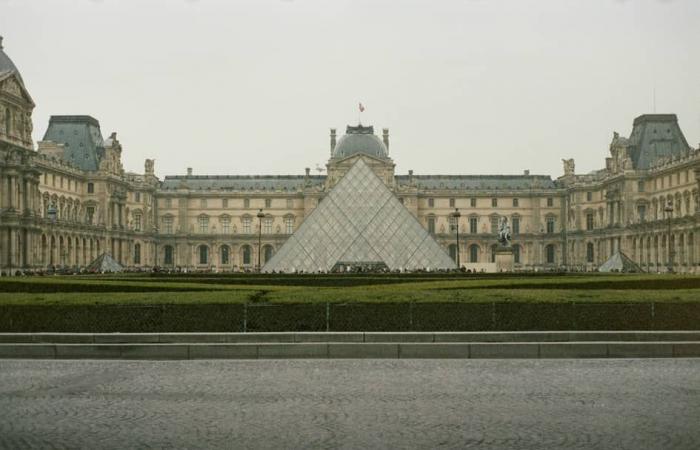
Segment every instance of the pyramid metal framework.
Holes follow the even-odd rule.
[[[444,250],[418,221],[400,202],[368,165],[360,158],[304,221],[298,229],[263,267],[262,272],[331,271],[337,264],[348,265],[361,264],[384,265],[392,270],[441,269],[456,269],[456,264]]]
[[[645,272],[644,270],[625,254],[619,251],[617,251],[604,263],[598,268],[599,272],[614,272],[637,273]]]

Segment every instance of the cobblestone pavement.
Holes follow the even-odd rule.
[[[594,449],[700,449],[700,359],[663,360],[333,360],[227,361],[58,361],[0,360],[0,448],[7,448],[305,448],[383,448]]]

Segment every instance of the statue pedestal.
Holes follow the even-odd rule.
[[[512,272],[514,269],[514,260],[513,251],[512,247],[505,247],[499,246],[496,251],[495,255],[496,271],[499,272]]]

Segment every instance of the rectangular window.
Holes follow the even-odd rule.
[[[228,199],[222,199],[222,207],[224,208],[228,208]]]
[[[593,193],[591,191],[587,191],[589,192],[586,192],[586,200],[590,202],[591,200],[592,202]]]
[[[469,220],[469,232],[472,234],[477,234],[478,232],[478,218],[476,217],[470,217]]]
[[[586,216],[586,230],[590,230],[589,231],[594,229],[594,214],[592,213],[588,213]]]
[[[428,220],[428,229],[429,233],[434,234],[435,232],[435,217],[429,217]]]
[[[288,217],[284,219],[285,225],[285,230],[286,234],[292,234],[293,232],[293,228],[294,220],[292,217]]]
[[[551,234],[555,232],[555,219],[551,217],[549,218],[547,218],[546,225],[546,232],[549,234]]]
[[[231,232],[231,222],[230,218],[226,217],[222,218],[221,219],[221,225],[222,233],[225,234],[230,234]]]
[[[470,198],[470,207],[476,207],[477,205],[477,199],[475,198]]]
[[[243,220],[243,233],[248,234],[252,233],[251,232],[251,218],[249,217],[244,217]]]
[[[498,205],[498,199],[496,198],[492,198],[491,201],[491,206],[493,207],[497,207]]]
[[[263,221],[263,233],[267,234],[271,234],[272,232],[273,219],[270,217],[265,217]]]
[[[265,199],[265,208],[271,208],[271,206],[272,200],[270,199]]]
[[[455,200],[454,198],[450,198],[449,201],[449,207],[454,208],[455,206]]]
[[[402,196],[400,199],[399,197],[399,201],[403,206],[404,202],[404,198]]]
[[[660,183],[662,190],[665,186],[664,187],[665,177],[660,177]]]
[[[205,234],[203,233],[208,233],[209,218],[205,216],[201,216],[203,217],[199,217],[198,222],[199,220],[199,232]]]
[[[67,189],[70,190],[71,190],[71,183],[72,185],[71,181],[73,180],[69,179],[67,181]]]
[[[136,192],[134,193],[135,201],[136,202],[141,202],[141,196],[140,192]]]
[[[140,232],[141,230],[141,214],[136,214],[134,215],[133,226],[135,231]]]
[[[680,184],[680,172],[677,172],[676,175],[676,183],[679,184]]]
[[[644,181],[640,181],[642,180],[638,181],[638,192],[645,192],[645,186]]]
[[[517,198],[513,198],[512,202],[512,206],[514,207],[518,207],[519,205],[519,199]]]
[[[47,178],[48,174],[46,173],[44,173],[43,176],[43,184],[45,185],[49,184],[47,182]]]
[[[434,207],[434,200],[433,198],[429,198],[428,201],[428,207]]]
[[[173,218],[171,217],[164,217],[163,220],[163,230],[165,234],[172,234],[173,232]]]
[[[547,207],[552,207],[554,206],[554,202],[552,197],[548,197],[547,200]]]
[[[200,200],[200,207],[202,208],[206,208],[207,206],[207,199],[203,198],[201,199]]]
[[[94,206],[88,206],[86,209],[86,221],[87,223],[92,225],[94,220],[94,216],[95,210]]]
[[[293,200],[291,199],[286,199],[286,208],[290,209],[293,208]]]
[[[490,221],[491,227],[491,232],[492,234],[496,234],[498,233],[499,225],[499,218],[497,217],[491,217]]]
[[[250,208],[250,199],[246,198],[245,198],[243,203],[244,203],[243,207],[246,208]]]
[[[56,187],[56,178],[55,174],[52,174],[52,186],[55,187]]]
[[[60,180],[60,188],[63,188],[64,186],[64,179],[61,175]]]
[[[94,192],[94,183],[90,182],[88,182],[87,187],[87,193],[89,194],[93,194]]]
[[[455,216],[451,215],[449,217],[449,229],[451,233],[455,233],[458,231],[457,228],[457,219]]]
[[[518,235],[519,233],[519,229],[520,221],[519,217],[513,217],[511,220],[511,230],[513,235]]]

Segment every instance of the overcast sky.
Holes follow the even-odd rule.
[[[397,173],[438,174],[521,174],[523,169],[556,177],[562,174],[561,159],[575,157],[577,173],[603,168],[613,130],[627,136],[637,115],[654,112],[654,89],[657,113],[676,113],[688,141],[696,148],[700,139],[700,0],[173,0],[0,0],[0,28],[6,51],[18,67],[36,103],[34,139],[41,140],[51,114],[87,114],[99,119],[104,137],[115,130],[124,148],[125,169],[142,172],[144,158],[155,158],[157,175],[183,174],[189,165],[198,174],[302,174],[305,167],[324,165],[329,156],[329,127],[343,128],[358,121],[358,101],[367,106],[361,122],[390,129],[390,155],[397,164]]]

